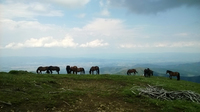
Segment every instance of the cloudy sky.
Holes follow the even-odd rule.
[[[156,53],[171,52],[194,53],[200,53],[200,0],[0,0],[0,56],[70,56],[84,56],[96,54],[110,56],[114,54],[139,53]]]

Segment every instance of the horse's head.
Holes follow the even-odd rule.
[[[172,72],[173,71],[167,70],[166,73],[167,74]]]
[[[71,72],[70,66],[66,66],[66,70],[69,75]]]

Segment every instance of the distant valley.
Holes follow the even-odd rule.
[[[164,62],[156,61],[156,60],[152,63],[153,59],[147,63],[144,62],[139,60],[139,57],[138,60],[133,60],[125,58],[121,59],[111,59],[91,58],[64,58],[44,57],[2,57],[4,58],[0,58],[1,63],[0,64],[0,72],[2,71],[7,72],[11,70],[25,70],[30,71],[35,73],[38,66],[48,66],[52,65],[55,66],[59,66],[61,70],[60,73],[62,74],[66,74],[66,66],[68,65],[73,66],[84,67],[87,75],[89,72],[90,67],[96,65],[100,67],[100,74],[111,74],[126,75],[127,70],[130,69],[135,68],[138,72],[139,73],[135,75],[143,75],[143,72],[145,68],[149,68],[153,70],[154,72],[154,76],[159,76],[168,77],[167,73],[166,75],[166,70],[170,70],[180,72],[181,76],[181,80],[185,80],[200,83],[200,61],[196,62]],[[176,79],[175,76],[174,79]]]

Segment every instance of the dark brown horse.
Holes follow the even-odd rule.
[[[180,73],[178,72],[173,72],[169,70],[168,71],[167,69],[166,74],[168,73],[169,74],[169,78],[172,79],[172,76],[177,76],[177,80],[180,80]]]
[[[144,76],[147,77],[153,76],[153,71],[148,68],[146,69],[144,69]]]
[[[97,75],[98,74],[100,73],[99,68],[98,66],[92,66],[90,69],[89,74],[94,74],[94,72],[95,70]]]
[[[134,73],[134,75],[139,72],[136,71],[136,69],[130,69],[127,71],[127,75],[131,75],[131,73]]]
[[[85,74],[85,72],[84,68],[80,67],[81,68],[77,68],[77,72],[80,72],[80,74]]]
[[[75,72],[77,74],[78,71],[77,68],[78,70],[77,66],[70,67],[69,64],[67,67],[66,65],[66,70],[68,74],[72,74],[71,73],[72,70],[74,75]]]
[[[46,71],[46,73],[49,73],[48,66],[44,67],[40,66],[41,67],[38,67],[36,71],[38,75],[39,74],[42,74],[42,71]]]
[[[60,68],[57,66],[49,66],[48,69],[52,75],[53,72],[51,71],[56,71],[59,75]]]

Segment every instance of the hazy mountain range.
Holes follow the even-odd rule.
[[[127,70],[133,68],[135,68],[138,72],[139,73],[135,75],[143,75],[143,71],[145,68],[149,68],[153,70],[155,76],[161,76],[168,77],[167,73],[166,75],[166,70],[178,71],[181,75],[181,79],[200,83],[200,58],[198,54],[195,55],[181,54],[185,56],[178,57],[181,56],[176,54],[172,55],[162,54],[163,55],[157,54],[139,54],[135,55],[128,55],[124,56],[122,55],[118,55],[114,58],[105,57],[101,56],[87,57],[73,57],[75,58],[67,57],[66,58],[60,57],[0,57],[0,71],[9,72],[7,71],[14,70],[25,70],[33,72],[35,72],[38,66],[48,66],[52,65],[55,66],[59,66],[61,70],[60,73],[62,74],[66,74],[66,66],[68,65],[73,66],[84,67],[86,71],[87,75],[90,68],[90,67],[96,65],[100,67],[100,73],[103,74],[113,74],[126,75]]]

